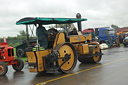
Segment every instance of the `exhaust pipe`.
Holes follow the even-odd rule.
[[[81,21],[80,21],[76,24],[78,24],[78,31],[82,32],[82,30]],[[81,14],[79,13],[77,13],[76,16],[77,19],[81,19]]]

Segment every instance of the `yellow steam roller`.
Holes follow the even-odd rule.
[[[92,42],[91,35],[91,34],[86,35],[82,35],[81,30],[81,22],[83,21],[87,21],[87,19],[83,18],[80,17],[80,14],[77,14],[77,18],[54,18],[28,17],[23,18],[16,22],[17,25],[24,24],[22,25],[26,25],[26,29],[27,33],[28,33],[28,28],[32,25],[36,27],[39,24],[37,23],[42,23],[43,25],[56,24],[66,24],[63,31],[63,28],[60,32],[60,27],[59,30],[52,28],[48,30],[48,32],[53,34],[52,36],[48,37],[48,48],[46,49],[41,49],[39,48],[41,47],[37,46],[32,47],[29,43],[30,40],[28,36],[27,37],[28,48],[26,52],[26,54],[28,58],[28,67],[30,72],[42,72],[44,71],[48,73],[53,73],[57,71],[65,73],[69,73],[70,72],[75,68],[77,61],[78,60],[83,63],[97,63],[101,60],[102,54],[101,49],[100,51],[99,43],[97,42]],[[67,28],[65,27],[69,25],[67,24],[71,24],[73,23],[77,23],[78,25],[78,31],[73,29],[74,30],[70,32],[70,34],[68,30],[65,31],[65,29],[69,29],[71,30],[68,26]],[[37,44],[38,46],[38,41]],[[30,34],[26,34],[28,35]]]

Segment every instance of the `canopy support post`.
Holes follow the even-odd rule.
[[[79,21],[78,23],[77,21],[78,27],[78,31],[82,32],[82,30],[81,21]],[[77,13],[76,16],[77,19],[81,19],[81,14],[79,13]]]
[[[29,39],[28,27],[28,25],[26,25],[26,36],[27,38],[26,43],[29,49],[30,46]]]
[[[26,36],[28,41],[29,41],[29,37],[28,30],[28,25],[26,25]]]

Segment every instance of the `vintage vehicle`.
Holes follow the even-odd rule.
[[[121,33],[117,35],[119,39],[120,43],[123,43],[124,38],[128,36],[128,33]]]
[[[15,59],[14,55],[14,51],[13,47],[8,46],[8,43],[6,42],[0,42],[0,76],[2,76],[6,74],[8,70],[8,67],[6,66],[12,65],[13,69],[17,71],[21,71],[23,69],[24,65],[23,61],[20,59]]]
[[[76,65],[77,61],[77,58],[80,62],[85,63],[99,63],[102,57],[102,53],[99,47],[99,43],[97,42],[92,42],[91,35],[92,34],[85,35],[87,36],[82,35],[81,30],[82,32],[81,23],[83,21],[87,21],[87,19],[78,17],[79,14],[77,14],[77,18],[50,18],[32,17],[27,17],[23,18],[16,22],[17,25],[25,25],[27,30],[30,24],[31,25],[37,26],[40,23],[44,24],[42,25],[57,24],[66,24],[77,23],[78,25],[78,35],[70,35],[70,37],[67,33],[63,32],[56,31],[56,29],[52,29],[48,32],[53,33],[53,37],[47,37],[50,38],[48,42],[48,49],[42,50],[38,49],[34,50],[30,47],[26,53],[26,54],[28,58],[28,67],[30,72],[42,72],[44,71],[48,73],[53,73],[57,71],[65,73],[68,73],[72,71]]]
[[[95,31],[99,31],[95,33],[98,33],[98,40],[100,44],[105,43],[110,47],[108,48],[119,47],[120,47],[120,43],[118,37],[117,37],[113,28],[106,27],[102,27],[100,28],[96,28]]]
[[[14,47],[14,55],[15,57],[20,59],[24,61],[24,62],[27,61],[26,51],[28,50],[28,46],[29,46],[34,47],[36,44],[36,40],[34,39],[29,40],[29,45],[28,45],[27,40],[28,39],[24,40],[23,41],[21,44]]]
[[[125,37],[123,41],[124,46],[125,48],[128,44],[128,36],[126,37]]]

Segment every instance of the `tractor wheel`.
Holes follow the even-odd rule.
[[[59,69],[58,71],[65,73],[69,73],[73,70],[76,65],[77,61],[77,55],[76,50],[72,44],[68,43],[64,43],[58,50],[60,55],[60,57],[65,57],[66,55],[70,55],[70,59],[63,64]],[[66,60],[64,59],[58,59],[58,62],[59,66]]]
[[[3,76],[7,73],[8,69],[8,68],[5,62],[1,61],[0,62],[0,76]]]
[[[12,66],[14,70],[19,71],[21,71],[22,70],[24,66],[24,62],[20,59],[16,59],[15,61],[17,61],[17,64],[13,64]]]
[[[24,50],[22,49],[18,49],[17,52],[17,56],[20,57],[24,57],[25,55]]]
[[[88,56],[91,56],[93,57],[91,57],[87,58],[83,56],[79,56],[78,59],[80,62],[85,63],[99,63],[102,57],[102,55],[98,56],[93,56],[91,55],[94,55],[96,53],[96,49],[98,48],[95,48],[91,47],[90,49],[89,47],[89,52]],[[102,53],[100,47],[99,50],[100,48],[100,53]]]

